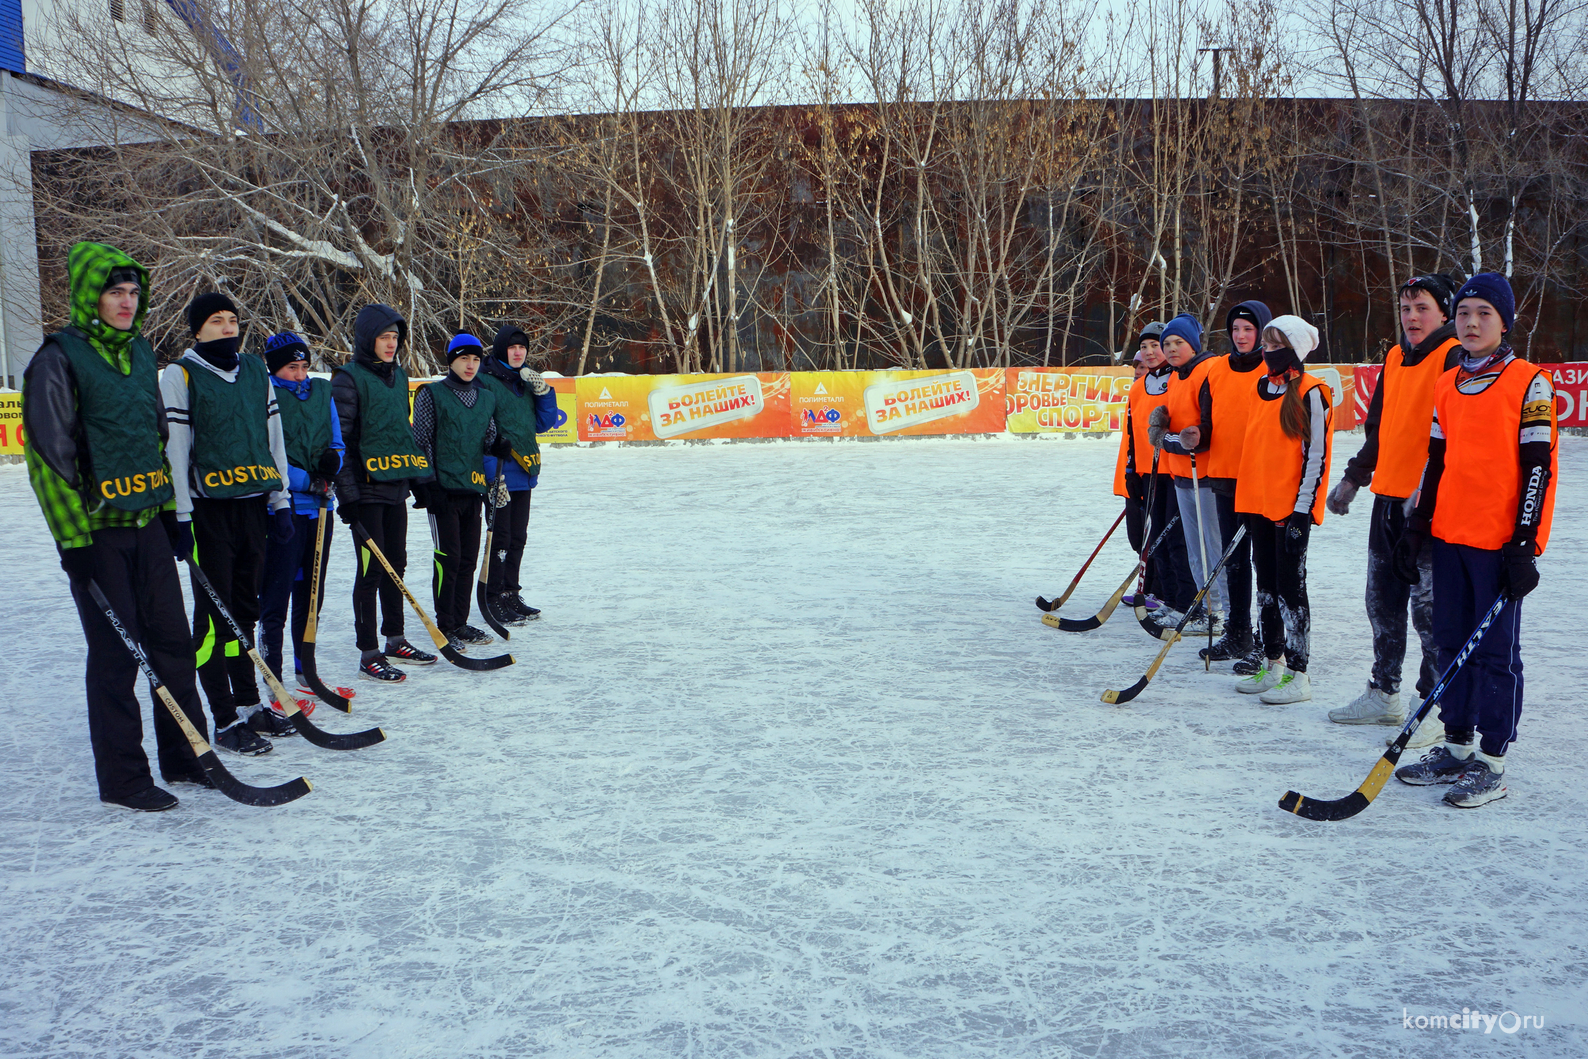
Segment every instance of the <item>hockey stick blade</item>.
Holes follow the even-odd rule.
[[[1051,613],[1044,615],[1041,620],[1044,625],[1070,632],[1082,632],[1094,630],[1106,622],[1118,606],[1125,592],[1136,579],[1142,568],[1140,562],[1095,615],[1084,619],[1070,619],[1059,617]]]
[[[1061,596],[1051,601],[1040,595],[1036,601],[1037,608],[1045,612],[1051,612],[1061,608],[1076,588],[1094,560],[1126,516],[1126,510],[1122,510],[1111,525],[1099,543],[1084,563]]]
[[[1173,637],[1173,629],[1163,627],[1156,624],[1149,618],[1147,609],[1143,606],[1138,605],[1134,609],[1136,619],[1141,628],[1154,639],[1167,641]]]
[[[494,552],[494,526],[497,510],[495,500],[497,491],[501,488],[505,470],[505,459],[499,458],[494,483],[486,497],[487,513],[487,528],[483,560],[480,565],[477,583],[476,598],[479,610],[489,626],[505,641],[510,640],[510,633],[496,618],[488,605],[488,588],[489,572]]]
[[[1405,723],[1396,739],[1382,756],[1356,791],[1342,798],[1334,800],[1309,799],[1295,791],[1288,791],[1279,801],[1280,808],[1306,819],[1329,822],[1347,819],[1360,813],[1376,798],[1391,775],[1406,745],[1419,725],[1440,699],[1508,601],[1508,597],[1503,592],[1489,608],[1479,625],[1446,669],[1419,708]]]
[[[510,639],[510,632],[496,618],[488,605],[488,592],[486,583],[482,580],[477,584],[476,599],[480,612],[492,630],[498,634],[505,641]]]
[[[322,682],[317,672],[317,666],[314,656],[314,643],[305,641],[300,651],[298,659],[305,685],[323,702],[344,713],[351,713],[350,701],[332,690]]]
[[[379,743],[387,739],[384,731],[378,727],[355,733],[340,734],[327,732],[315,725],[299,710],[292,714],[290,719],[299,733],[309,742],[322,748],[334,750],[357,750]]]
[[[307,685],[323,702],[345,713],[351,713],[350,700],[333,691],[320,680],[314,655],[322,581],[325,534],[330,508],[322,507],[316,520],[316,538],[308,612],[299,655],[299,666]]]
[[[1038,596],[1035,602],[1038,609],[1044,612],[1050,612],[1056,608],[1056,603],[1042,596]]]
[[[450,645],[440,646],[440,651],[449,662],[461,668],[476,671],[487,671],[499,669],[515,664],[516,660],[509,653],[488,658],[471,658]]]
[[[220,762],[215,751],[211,749],[198,756],[198,762],[218,790],[229,798],[240,803],[257,807],[272,807],[287,804],[309,794],[313,786],[303,777],[272,787],[257,787],[241,782]]]

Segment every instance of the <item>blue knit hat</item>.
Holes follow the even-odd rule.
[[[294,332],[284,331],[268,337],[265,344],[265,359],[270,373],[274,374],[287,364],[308,359],[309,349],[304,340]]]
[[[1479,298],[1488,302],[1499,312],[1505,331],[1511,330],[1514,325],[1515,300],[1511,285],[1503,275],[1496,273],[1479,273],[1467,280],[1453,298],[1451,304],[1452,316],[1462,300],[1469,298]]]
[[[452,338],[447,348],[447,359],[448,363],[464,355],[475,355],[483,360],[485,355],[482,344],[479,339],[469,333],[459,333]]]
[[[1202,329],[1200,323],[1190,314],[1183,313],[1174,317],[1164,328],[1160,338],[1160,343],[1166,343],[1170,337],[1177,336],[1187,341],[1198,355],[1202,352]]]

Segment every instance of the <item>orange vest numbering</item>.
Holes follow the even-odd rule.
[[[1275,522],[1283,521],[1294,511],[1304,469],[1302,440],[1285,435],[1280,422],[1280,410],[1283,399],[1263,400],[1259,395],[1252,406],[1242,449],[1242,462],[1239,470],[1235,506],[1237,512],[1256,514]],[[1326,429],[1323,475],[1311,512],[1313,524],[1323,522],[1332,455],[1332,430]],[[1304,373],[1289,383],[1300,387],[1303,399],[1313,389],[1322,387],[1325,409],[1332,407],[1332,395],[1327,385],[1315,376]]]
[[[1461,394],[1456,388],[1459,367],[1442,374],[1435,388],[1434,404],[1446,442],[1445,462],[1431,527],[1432,534],[1448,543],[1496,551],[1513,537],[1521,491],[1519,440],[1522,406],[1528,386],[1542,370],[1518,358],[1507,365],[1498,378],[1479,394]],[[1558,437],[1556,413],[1551,409],[1551,475],[1536,535],[1536,554],[1542,554],[1549,538],[1558,471]]]
[[[1124,476],[1130,439],[1130,435],[1134,435],[1137,460],[1136,474],[1146,475],[1151,473],[1152,447],[1148,437],[1148,420],[1154,408],[1163,405],[1167,399],[1167,393],[1155,395],[1146,392],[1146,376],[1134,382],[1127,396],[1130,420],[1130,430],[1121,430],[1121,445],[1116,467],[1114,494],[1122,497],[1127,495]]]
[[[1170,433],[1178,433],[1185,428],[1200,424],[1200,407],[1199,396],[1202,385],[1216,359],[1211,357],[1199,363],[1184,380],[1176,373],[1170,378],[1166,403],[1170,416]],[[1181,478],[1190,478],[1192,473],[1191,457],[1164,451],[1159,471]],[[1198,460],[1198,477],[1208,474],[1204,458]]]
[[[1402,347],[1396,346],[1388,353],[1378,385],[1383,393],[1380,418],[1377,431],[1379,453],[1370,490],[1377,495],[1401,499],[1409,497],[1417,490],[1426,464],[1430,429],[1433,415],[1435,387],[1444,370],[1444,361],[1457,339],[1451,338],[1440,345],[1415,366],[1404,367]]]
[[[1254,404],[1258,402],[1257,385],[1266,374],[1261,365],[1248,372],[1237,372],[1230,366],[1228,356],[1215,359],[1207,375],[1213,401],[1212,422],[1213,428],[1210,448],[1206,456],[1206,474],[1210,477],[1232,479],[1239,475],[1246,428]]]

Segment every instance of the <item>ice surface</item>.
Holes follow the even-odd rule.
[[[385,725],[386,745],[341,755],[286,738],[264,759],[225,759],[240,778],[266,785],[306,773],[316,791],[284,809],[251,809],[187,787],[179,811],[149,817],[101,806],[95,797],[82,700],[80,630],[22,467],[0,467],[0,533],[7,563],[0,599],[0,695],[0,1056],[477,1057],[1399,1056],[1588,1054],[1584,892],[1588,869],[1582,550],[1588,530],[1588,441],[1566,438],[1554,537],[1524,623],[1530,690],[1506,800],[1466,813],[1439,805],[1440,790],[1390,785],[1368,811],[1348,823],[1307,823],[1275,807],[1286,788],[1329,799],[1355,788],[1382,750],[1385,729],[1329,725],[1325,711],[1358,695],[1370,668],[1362,600],[1368,497],[1313,535],[1313,703],[1264,707],[1178,645],[1146,694],[1125,708],[1101,705],[1099,692],[1135,681],[1156,651],[1125,610],[1090,635],[1046,629],[1031,599],[1060,592],[1113,516],[1113,443],[1081,440],[907,440],[551,450],[536,499],[524,594],[546,617],[514,636],[517,667],[481,676],[440,664],[393,688],[362,682],[351,719],[322,706],[315,718],[336,731]],[[339,524],[319,654],[326,679],[353,684],[349,536]],[[1543,1017],[1544,1029],[1443,1031],[1403,1029],[1402,1018],[1466,1009]],[[1120,533],[1065,609],[1086,614],[1115,586],[1130,562]],[[410,570],[428,600],[423,522],[412,520]]]

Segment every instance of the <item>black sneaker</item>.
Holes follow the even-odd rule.
[[[1398,768],[1395,772],[1396,779],[1411,785],[1454,784],[1477,758],[1469,752],[1469,756],[1462,758],[1455,757],[1444,743],[1436,746],[1415,763]]]
[[[1206,647],[1199,649],[1199,657],[1206,661],[1219,661],[1242,660],[1252,653],[1253,643],[1253,636],[1250,629],[1233,629],[1226,627],[1224,634],[1211,648]]]
[[[389,663],[383,655],[377,653],[370,660],[362,662],[359,667],[359,673],[361,678],[393,683],[404,681],[406,677],[405,673]]]
[[[175,796],[161,788],[152,784],[143,790],[130,795],[117,798],[101,797],[102,803],[142,812],[157,812],[169,810],[178,806],[179,802]]]
[[[417,648],[405,638],[400,640],[395,644],[389,644],[382,652],[385,658],[398,660],[413,665],[431,665],[436,663],[437,656]]]
[[[498,624],[505,626],[519,626],[527,623],[528,619],[515,607],[510,603],[508,597],[500,594],[487,597],[486,603],[491,615]]]
[[[526,620],[538,619],[542,611],[526,604],[518,593],[504,595],[504,603],[518,612]]]
[[[1263,651],[1254,649],[1250,654],[1234,662],[1232,666],[1232,672],[1237,675],[1244,676],[1252,676],[1262,671],[1268,665]]]
[[[260,708],[250,715],[245,723],[254,732],[265,736],[282,737],[295,735],[297,730],[286,716],[268,708]]]
[[[170,785],[183,784],[188,784],[207,789],[217,789],[215,784],[200,767],[194,771],[177,773],[161,772],[162,780]]]
[[[246,756],[257,756],[270,752],[273,748],[272,744],[254,731],[241,721],[237,721],[216,734],[215,745],[230,752]]]
[[[485,645],[495,642],[495,638],[489,634],[471,625],[465,624],[453,630],[451,636],[466,645]]]
[[[449,631],[443,629],[443,634],[447,640],[447,647],[454,651],[461,653],[466,653],[467,646],[464,642],[457,634],[455,630]]]

